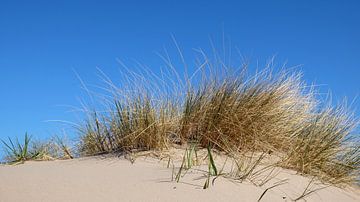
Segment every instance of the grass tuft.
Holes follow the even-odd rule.
[[[26,161],[33,160],[44,160],[65,159],[74,158],[71,149],[67,145],[63,139],[57,136],[47,141],[33,141],[31,136],[26,133],[24,137],[24,142],[20,143],[18,139],[12,140],[9,136],[8,141],[1,140],[6,153],[5,159],[7,163],[13,164],[22,163]]]
[[[316,176],[323,181],[335,184],[352,183],[359,179],[359,155],[360,151],[358,141],[350,139],[358,123],[344,103],[334,108],[319,100],[314,86],[309,86],[303,81],[301,72],[286,70],[275,71],[268,65],[264,70],[253,75],[247,74],[247,63],[241,69],[235,69],[218,59],[213,62],[202,53],[203,59],[192,76],[181,79],[170,60],[164,58],[169,70],[158,75],[143,67],[139,72],[131,71],[125,66],[124,80],[118,87],[103,74],[105,84],[110,95],[104,96],[103,102],[105,109],[90,113],[87,120],[79,130],[81,138],[79,149],[82,156],[123,151],[129,152],[147,150],[166,150],[176,145],[190,145],[195,142],[197,148],[206,148],[212,144],[214,149],[236,156],[238,164],[237,178],[244,179],[255,173],[255,169],[266,155],[277,156],[279,160],[275,165],[296,170],[301,173]],[[183,169],[191,168],[196,150],[189,148],[186,152],[183,163],[176,178],[178,181]],[[254,161],[250,160],[245,167],[240,163],[248,160],[242,154],[262,154]],[[211,163],[212,172],[216,172],[214,162]]]
[[[25,133],[24,140],[24,141],[22,145],[17,138],[15,142],[9,136],[7,142],[3,140],[1,140],[4,146],[7,155],[5,158],[8,162],[13,163],[23,162],[29,160],[35,159],[39,156],[41,155],[41,151],[37,150],[29,151],[29,147],[31,139],[31,135],[30,137],[27,133]]]

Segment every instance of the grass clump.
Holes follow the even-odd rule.
[[[301,73],[289,70],[282,70],[276,71],[269,65],[263,70],[252,75],[247,72],[247,63],[239,69],[234,68],[216,56],[214,60],[209,59],[201,50],[200,55],[193,75],[189,76],[186,69],[183,80],[171,61],[168,57],[162,57],[168,67],[158,75],[152,72],[141,64],[140,72],[132,71],[124,64],[123,81],[117,86],[102,72],[103,80],[107,86],[105,95],[100,103],[104,109],[89,112],[87,120],[79,130],[80,136],[79,150],[81,155],[94,155],[103,153],[146,150],[166,150],[176,145],[185,146],[192,142],[196,142],[199,148],[207,148],[210,144],[215,149],[231,155],[235,154],[258,153],[269,155],[275,155],[280,159],[276,165],[319,177],[323,181],[335,184],[355,182],[359,177],[359,151],[358,141],[349,139],[357,125],[357,121],[342,103],[339,107],[329,107],[317,97],[315,86],[309,86],[303,81]],[[252,173],[259,162],[255,162],[253,167],[241,172],[245,178]]]
[[[350,135],[356,124],[354,120],[346,111],[343,107],[334,108],[328,107],[315,114],[309,122],[303,124],[305,125],[302,130],[293,140],[292,150],[285,161],[288,166],[301,172],[302,173],[307,173],[312,175],[319,176],[327,181],[334,183],[356,181],[358,176],[360,165],[359,145],[351,141],[351,137]]]
[[[31,136],[30,136],[26,133],[24,137],[24,142],[22,145],[17,138],[14,142],[11,138],[8,138],[8,142],[1,140],[3,144],[7,155],[5,158],[8,162],[12,163],[23,162],[29,160],[36,159],[39,155],[40,157],[41,152],[40,150],[36,150],[30,151],[29,146],[31,140]]]
[[[8,141],[1,140],[6,153],[5,159],[7,163],[13,164],[22,163],[26,161],[33,160],[45,160],[64,159],[73,158],[72,152],[69,147],[65,144],[64,140],[56,136],[54,140],[54,138],[47,141],[33,141],[31,136],[26,133],[24,137],[24,141],[22,144],[18,139],[12,140],[9,136]]]
[[[174,124],[170,123],[173,121],[174,114],[173,109],[162,106],[154,107],[147,96],[142,97],[140,95],[138,98],[130,99],[123,103],[118,100],[114,100],[114,105],[108,117],[102,117],[101,121],[96,112],[87,122],[85,127],[81,129],[80,152],[86,155],[90,155],[113,152],[124,151],[160,149],[167,148],[170,139],[166,137],[173,131]]]
[[[245,82],[242,77],[238,78],[233,78],[229,76],[219,81],[206,82],[203,88],[194,92],[187,98],[183,118],[183,129],[181,135],[185,142],[188,138],[196,138],[204,148],[210,142],[215,144],[218,149],[227,151],[232,150],[240,150],[244,151],[253,150],[264,150],[275,151],[283,149],[284,143],[295,131],[299,130],[301,122],[309,117],[307,110],[311,105],[310,95],[302,96],[301,83],[298,75],[289,75],[285,72],[273,77],[264,72]]]

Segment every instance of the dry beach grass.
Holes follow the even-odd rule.
[[[286,168],[308,177],[308,186],[304,186],[302,194],[292,195],[290,200],[300,200],[319,190],[310,188],[314,182],[321,182],[323,186],[353,186],[358,183],[360,166],[359,143],[353,132],[358,123],[344,102],[335,107],[318,98],[315,86],[307,86],[300,72],[284,69],[276,71],[269,65],[259,72],[252,75],[247,72],[247,64],[242,64],[240,68],[233,68],[218,57],[210,59],[200,50],[200,56],[193,74],[189,76],[186,70],[183,76],[178,73],[169,57],[163,57],[167,68],[158,75],[143,66],[140,72],[132,71],[123,64],[125,70],[122,82],[116,86],[106,75],[101,72],[107,94],[101,100],[102,110],[90,110],[86,107],[87,119],[77,128],[79,135],[79,142],[71,149],[59,138],[44,144],[32,144],[30,137],[26,136],[24,145],[12,140],[2,142],[8,151],[7,161],[12,163],[53,158],[72,158],[76,156],[96,156],[102,154],[124,154],[132,162],[136,161],[136,156],[145,151],[156,154],[157,159],[167,159],[167,167],[173,172],[169,178],[176,182],[182,182],[191,173],[202,167],[203,177],[201,187],[206,189],[220,179],[227,179],[239,183],[250,183],[263,191],[255,197],[259,200],[265,200],[269,195],[270,190],[277,189],[286,182],[276,177]],[[174,148],[180,148],[181,152],[171,153]],[[222,156],[218,162],[213,156]],[[175,159],[181,154],[180,159]]]
[[[175,86],[160,87],[160,84],[169,83],[158,79],[163,78],[178,78],[178,74],[174,72],[174,76],[161,76],[146,77],[139,73],[127,74],[130,83],[117,87],[104,75],[104,79],[112,95],[108,102],[105,112],[90,111],[88,121],[79,129],[81,138],[79,146],[81,155],[93,155],[105,153],[150,150],[164,151],[176,145],[193,145],[197,148],[210,148],[225,152],[228,155],[233,157],[250,152],[258,152],[280,156],[277,166],[294,169],[302,173],[316,176],[326,182],[337,184],[354,182],[358,179],[359,163],[359,146],[357,141],[351,138],[351,134],[358,122],[347,109],[345,104],[333,107],[316,99],[314,86],[309,87],[302,81],[300,73],[281,70],[274,74],[271,68],[267,68],[247,79],[245,65],[241,70],[234,71],[222,63],[213,64],[205,58],[197,70],[201,73],[198,79],[199,83],[194,86],[190,79],[173,82]]]

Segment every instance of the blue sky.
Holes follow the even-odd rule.
[[[301,1],[289,0],[259,1],[133,1],[35,1],[0,0],[0,130],[0,138],[22,136],[26,131],[38,137],[46,137],[65,129],[71,133],[66,126],[58,123],[46,122],[46,120],[58,120],[77,121],[77,115],[69,110],[69,106],[79,106],[79,98],[85,94],[75,73],[76,71],[87,84],[98,84],[97,66],[114,79],[118,73],[119,65],[115,58],[126,60],[135,59],[148,65],[156,72],[162,64],[155,52],[161,52],[165,47],[173,48],[171,34],[175,36],[187,58],[191,58],[192,48],[209,47],[209,36],[220,45],[223,32],[242,53],[253,61],[263,61],[276,54],[276,61],[280,64],[286,61],[289,66],[301,64],[307,81],[322,84],[321,91],[325,93],[330,89],[336,101],[346,96],[351,100],[360,95],[360,5],[359,1]],[[353,107],[360,105],[358,100]]]

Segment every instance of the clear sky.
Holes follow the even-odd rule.
[[[57,123],[46,122],[46,120],[61,120],[76,121],[76,115],[65,106],[79,106],[79,99],[84,93],[75,73],[76,71],[87,84],[93,84],[98,82],[96,66],[115,78],[120,67],[115,58],[127,60],[133,58],[148,65],[156,71],[162,63],[156,53],[162,51],[164,47],[173,47],[171,36],[173,34],[186,55],[191,55],[192,48],[209,47],[209,36],[216,41],[221,41],[222,31],[240,51],[255,62],[276,55],[279,63],[287,61],[289,66],[301,64],[307,81],[323,85],[322,92],[332,91],[335,100],[346,96],[351,100],[360,95],[360,1],[334,1],[324,0],[312,1],[308,0],[298,1],[293,0],[211,1],[138,1],[134,0],[124,1],[97,1],[87,0],[35,1],[0,0],[0,139],[9,136],[22,136],[26,131],[36,136],[45,137],[61,131],[64,126]],[[358,100],[353,107],[360,105]]]

